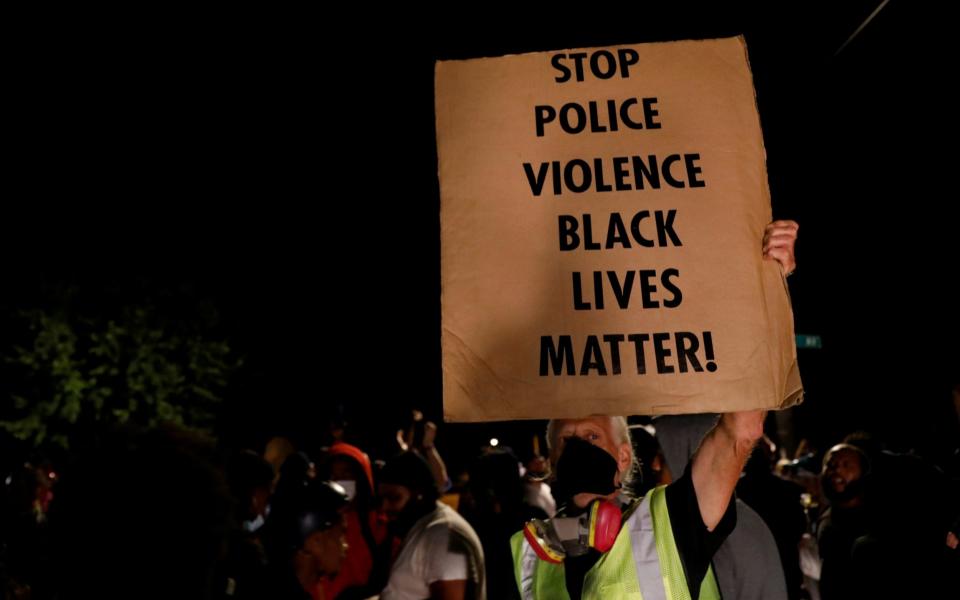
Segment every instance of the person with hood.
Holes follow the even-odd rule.
[[[772,532],[758,513],[740,499],[735,499],[736,526],[716,551],[713,560],[713,567],[724,600],[786,600],[789,595],[778,548]],[[668,467],[678,471],[690,460],[704,436],[717,420],[717,415],[706,414],[661,416],[654,420],[656,435]],[[799,596],[799,581],[795,594]],[[799,570],[799,559],[795,567]]]
[[[348,549],[338,574],[331,579],[322,579],[321,584],[328,599],[365,598],[376,593],[380,589],[369,589],[379,546],[385,541],[387,533],[385,516],[375,507],[373,495],[374,483],[371,462],[367,454],[357,447],[338,440],[329,447],[326,477],[341,486],[346,492],[349,502],[344,511],[347,525],[346,538]]]

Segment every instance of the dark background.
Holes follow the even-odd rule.
[[[329,415],[344,412],[355,440],[370,449],[382,448],[409,407],[420,407],[433,419],[441,419],[439,230],[433,98],[434,60],[675,39],[746,35],[764,131],[775,217],[800,221],[799,270],[789,279],[798,333],[822,335],[823,349],[799,351],[807,402],[793,412],[798,433],[825,445],[854,429],[872,429],[904,448],[920,444],[951,413],[950,388],[960,381],[954,228],[953,97],[946,90],[951,74],[937,16],[921,5],[894,0],[838,55],[837,50],[878,2],[806,3],[775,11],[760,3],[702,7],[547,8],[532,17],[480,3],[420,15],[362,7],[308,15],[225,12],[220,14],[48,15],[17,24],[5,85],[6,182],[0,229],[2,306],[8,310],[49,302],[51,288],[74,284],[92,304],[175,296],[181,303],[210,302],[220,313],[222,331],[246,362],[230,389],[217,432],[227,445],[261,446],[270,434],[288,433],[310,448]],[[446,425],[437,443],[452,462],[463,461],[493,435],[525,452],[539,423]]]

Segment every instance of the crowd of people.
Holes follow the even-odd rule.
[[[667,578],[694,598],[835,600],[844,598],[949,597],[960,562],[959,454],[928,457],[886,451],[883,442],[861,432],[849,435],[822,454],[801,445],[799,456],[786,456],[764,435],[732,479],[736,499],[723,488],[714,498],[703,493],[718,468],[711,458],[706,481],[698,470],[710,457],[711,438],[723,453],[725,416],[664,416],[632,427],[623,417],[602,417],[551,421],[545,434],[549,456],[518,455],[505,446],[481,448],[474,462],[450,477],[435,444],[436,426],[425,423],[427,433],[415,441],[400,434],[395,454],[374,462],[361,448],[340,439],[310,458],[286,438],[272,438],[262,449],[225,453],[206,438],[174,429],[117,433],[58,476],[48,464],[24,465],[6,477],[3,492],[0,567],[5,599],[86,598],[345,599],[620,598],[642,589],[645,597],[679,597],[675,588],[651,594],[651,584]],[[674,550],[664,552],[643,542],[647,530]]]
[[[48,463],[23,464],[5,477],[0,510],[0,576],[4,600],[62,600],[96,598],[420,600],[686,598],[741,600],[949,597],[958,593],[960,508],[960,439],[945,440],[941,457],[892,453],[879,440],[862,432],[849,435],[821,454],[802,443],[798,456],[787,457],[765,433],[763,410],[709,415],[662,416],[631,427],[626,417],[597,416],[549,421],[544,436],[548,452],[523,454],[492,445],[478,450],[474,463],[451,474],[437,447],[438,428],[417,412],[397,432],[392,451],[373,460],[342,425],[332,431],[332,442],[310,457],[288,438],[273,437],[261,448],[229,452],[203,436],[174,428],[114,431],[57,473]],[[792,272],[796,224],[776,221],[766,231],[763,254]],[[954,400],[960,427],[960,387]]]

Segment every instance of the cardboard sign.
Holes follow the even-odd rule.
[[[761,257],[762,231],[771,218],[764,148],[744,39],[732,38],[550,52],[436,63],[436,110],[441,201],[442,342],[445,418],[451,422],[612,415],[714,412],[790,406],[801,399],[802,389],[797,369],[791,306],[779,264]]]

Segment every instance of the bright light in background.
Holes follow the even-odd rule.
[[[495,447],[499,445],[499,440],[496,438],[491,438],[489,444],[491,447]]]

